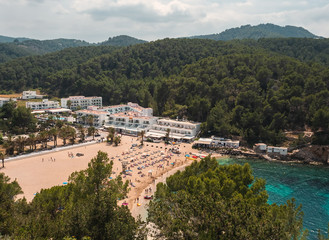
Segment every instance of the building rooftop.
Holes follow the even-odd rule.
[[[126,112],[121,112],[113,114],[110,116],[121,117],[137,118],[142,119],[151,119],[156,117],[141,116],[139,113],[128,111],[124,111]]]
[[[107,114],[109,113],[104,111],[92,110],[85,109],[83,110],[79,110],[75,112],[78,113],[84,113],[88,114],[99,115]]]
[[[174,120],[166,118],[161,118],[163,119],[159,119],[159,121],[164,121],[170,123],[181,124],[194,126],[198,124],[199,124],[201,123],[194,122],[184,121],[178,120]]]
[[[62,98],[67,100],[82,99],[89,99],[98,98],[102,98],[98,96],[92,96],[88,97],[82,96],[70,96],[67,98]]]

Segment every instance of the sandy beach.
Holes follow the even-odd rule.
[[[17,160],[4,162],[6,167],[0,170],[13,180],[16,179],[24,192],[18,197],[25,197],[27,201],[31,201],[35,195],[43,189],[58,185],[63,185],[74,171],[79,171],[87,168],[90,160],[97,155],[98,150],[108,153],[109,158],[113,161],[112,177],[115,177],[122,172],[122,161],[128,162],[127,169],[127,174],[123,179],[129,181],[131,190],[128,195],[128,199],[123,200],[128,204],[129,208],[136,217],[140,211],[134,210],[137,205],[137,197],[141,204],[145,203],[143,197],[146,194],[145,189],[153,188],[148,194],[151,195],[155,188],[155,184],[160,181],[164,181],[167,176],[174,173],[173,169],[183,169],[193,161],[185,158],[185,154],[194,153],[198,152],[191,148],[192,144],[184,143],[175,146],[180,148],[181,154],[175,154],[169,151],[172,146],[161,143],[153,143],[145,142],[142,147],[137,146],[131,149],[132,144],[140,144],[138,137],[122,136],[122,140],[120,146],[114,146],[104,142],[92,144],[85,146],[80,146],[69,149],[48,152],[35,156],[28,157]],[[76,156],[77,153],[82,153],[84,156]]]

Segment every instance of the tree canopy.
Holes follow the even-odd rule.
[[[194,163],[183,171],[175,174],[166,179],[166,184],[158,183],[154,199],[150,204],[148,221],[155,224],[156,228],[155,233],[155,238],[176,239],[297,239],[308,232],[303,232],[301,206],[297,207],[294,199],[290,200],[285,205],[267,204],[268,197],[265,187],[265,181],[261,179],[254,179],[249,164],[239,165],[219,166],[216,160],[209,157]]]

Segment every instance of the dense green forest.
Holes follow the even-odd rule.
[[[14,60],[9,63],[0,64],[1,73],[0,82],[0,88],[3,92],[10,91],[19,92],[24,89],[35,88],[43,88],[41,83],[45,83],[48,76],[58,71],[66,69],[70,69],[78,65],[83,63],[96,56],[112,52],[118,48],[107,46],[100,46],[96,47],[89,47],[71,48],[42,56],[31,56]],[[25,86],[20,87],[21,83]]]
[[[311,128],[315,131],[329,129],[328,105],[329,101],[329,71],[326,58],[329,41],[322,39],[293,39],[283,40],[235,41],[227,42],[197,39],[165,39],[163,40],[116,49],[107,47],[92,47],[69,49],[56,53],[19,59],[0,65],[0,86],[2,90],[19,92],[25,89],[38,88],[50,95],[61,97],[78,94],[103,96],[103,104],[118,104],[130,101],[138,103],[145,107],[152,107],[155,114],[177,118],[186,118],[204,123],[202,127],[203,133],[220,135],[226,137],[240,134],[249,145],[260,140],[277,145],[284,140],[283,130],[302,130]],[[283,56],[283,52],[292,56]]]
[[[266,24],[260,24],[256,26],[246,25],[239,27],[228,29],[222,32],[217,34],[213,34],[196,36],[190,37],[193,38],[208,39],[217,40],[221,40],[226,41],[236,39],[249,39],[272,38],[321,38],[311,33],[307,30],[301,27],[289,26],[285,26],[283,27],[268,23]]]
[[[27,56],[35,55],[34,51],[29,49],[18,47],[14,44],[6,43],[0,43],[0,63],[3,63],[11,60],[17,58]]]
[[[280,54],[292,57],[304,62],[318,62],[323,64],[327,66],[329,65],[329,39],[292,38],[269,38],[267,39],[263,38],[258,40],[242,40],[241,42],[247,45],[260,47]]]
[[[0,35],[0,43],[5,43],[14,42],[16,40],[21,41],[30,40],[32,39],[22,37],[18,37],[18,38],[11,37]]]
[[[111,39],[111,37],[106,41],[99,43],[101,45],[118,46],[130,46],[143,43],[144,43],[148,42],[143,40],[138,39],[125,35],[119,35],[121,36],[112,37]]]
[[[168,177],[165,184],[158,183],[155,198],[149,205],[148,214],[148,220],[156,225],[155,239],[254,239],[304,239],[300,236],[308,234],[302,230],[303,214],[300,207],[296,207],[295,200],[290,200],[285,204],[279,206],[275,204],[269,205],[267,201],[268,197],[263,179],[254,179],[249,165],[236,165],[219,166],[215,158],[208,157],[198,162],[194,162],[183,171]]]
[[[146,41],[140,40],[126,35],[116,36],[117,37],[110,38],[106,41],[99,43],[89,43],[85,41],[78,40],[72,39],[65,39],[43,40],[37,40],[25,39],[24,41],[20,41],[16,38],[15,41],[4,43],[0,43],[0,64],[20,57],[38,55],[60,51],[69,48],[74,48],[90,46],[111,46],[120,47],[129,46],[137,44],[146,43]]]

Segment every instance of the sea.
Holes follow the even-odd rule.
[[[328,232],[329,214],[329,166],[317,166],[294,163],[287,163],[275,162],[253,159],[222,158],[218,160],[219,164],[242,164],[249,163],[252,169],[254,177],[262,178],[266,180],[266,189],[269,195],[268,202],[270,204],[275,203],[279,205],[281,204],[285,204],[288,199],[295,198],[297,205],[301,204],[304,213],[303,222],[303,227],[309,230],[309,234],[308,239],[313,240],[317,239],[318,229],[327,236]]]

